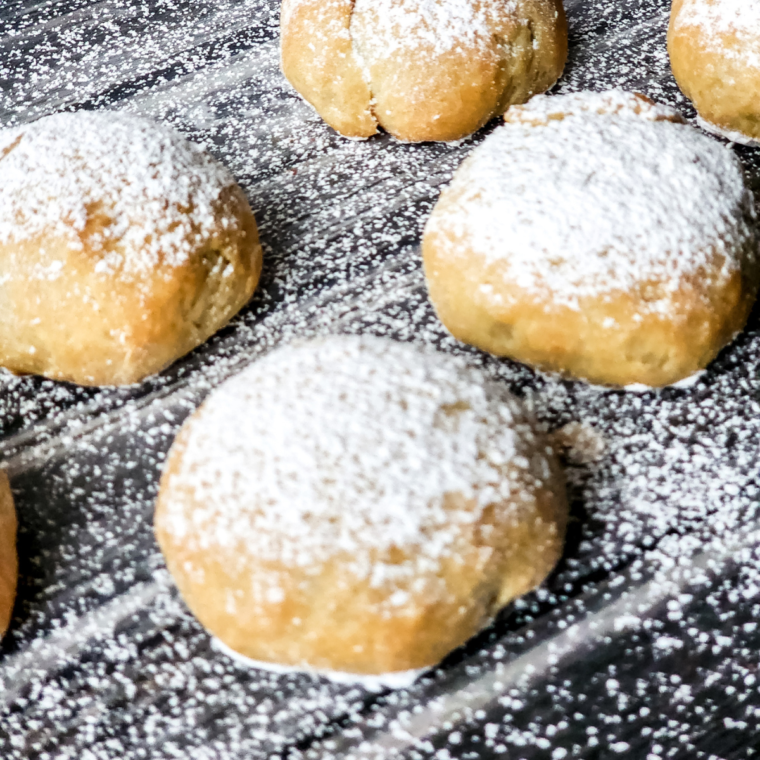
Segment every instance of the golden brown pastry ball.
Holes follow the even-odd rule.
[[[226,169],[215,160],[171,130],[142,118],[109,112],[81,112],[51,116],[25,126],[0,131],[0,365],[18,373],[32,373],[87,385],[130,384],[162,369],[207,339],[248,301],[258,281],[262,260],[255,221],[245,196]]]
[[[706,366],[744,325],[758,289],[758,270],[754,204],[738,160],[729,149],[681,122],[675,111],[633,94],[611,92],[535,98],[526,106],[510,108],[504,125],[491,134],[458,169],[450,186],[443,192],[425,227],[422,250],[430,297],[442,322],[457,339],[539,368],[603,384],[663,386],[687,377]]]
[[[283,0],[281,14],[282,70],[289,81],[329,125],[345,136],[363,138],[376,134],[378,125],[402,141],[449,141],[464,138],[515,103],[520,103],[552,86],[561,75],[567,55],[567,25],[561,0]]]
[[[16,541],[17,523],[14,503],[7,475],[0,470],[0,638],[4,634],[9,625],[15,600],[18,572],[18,564],[16,548]]]
[[[760,140],[760,5],[754,0],[673,0],[668,37],[668,48],[673,72],[681,89],[694,103],[706,129],[722,134],[737,142]]]
[[[561,554],[567,510],[563,481],[551,447],[534,428],[516,398],[458,359],[377,338],[334,337],[277,350],[221,386],[186,423],[172,448],[162,477],[155,519],[156,534],[169,568],[186,602],[202,623],[227,646],[255,661],[355,674],[395,673],[432,665],[487,624],[503,605],[541,583]]]

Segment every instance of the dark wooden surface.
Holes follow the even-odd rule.
[[[760,444],[760,339],[757,316],[692,389],[631,394],[547,378],[455,343],[440,327],[426,298],[417,245],[424,219],[459,161],[494,125],[459,145],[399,145],[383,135],[360,144],[339,138],[291,91],[278,71],[277,4],[268,0],[6,0],[0,7],[0,125],[19,124],[60,110],[122,108],[168,122],[226,162],[247,192],[260,223],[267,258],[261,287],[253,301],[230,327],[160,376],[126,389],[84,389],[34,378],[0,377],[0,449],[12,477],[20,519],[21,582],[14,620],[0,652],[0,755],[4,758],[244,758],[403,755],[438,758],[749,758],[759,744],[760,591],[757,475]],[[563,562],[544,588],[511,608],[488,630],[408,691],[380,695],[302,675],[279,676],[241,667],[211,648],[209,639],[176,596],[151,533],[152,510],[162,460],[183,418],[226,376],[284,340],[335,331],[373,333],[427,344],[468,357],[525,398],[549,431],[576,420],[593,427],[606,439],[606,456],[593,463],[567,462],[574,517]],[[572,53],[558,91],[620,87],[640,90],[694,117],[671,77],[665,47],[667,0],[567,0]],[[758,150],[736,149],[757,185]]]

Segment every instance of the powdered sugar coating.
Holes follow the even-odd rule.
[[[25,241],[41,236],[61,239],[70,249],[83,250],[82,235],[93,215],[109,220],[101,232],[87,236],[88,249],[100,255],[95,271],[133,277],[147,274],[160,266],[179,267],[217,229],[217,206],[221,192],[235,183],[231,175],[223,166],[172,130],[144,118],[110,112],[84,112],[55,114],[26,126],[0,131],[0,245]],[[227,225],[237,224],[232,217],[221,221]]]
[[[755,747],[759,724],[757,676],[760,630],[746,631],[760,619],[760,561],[753,557],[741,582],[719,581],[700,587],[674,620],[669,609],[638,613],[639,637],[612,633],[576,652],[568,669],[533,660],[545,682],[523,686],[507,665],[535,643],[547,618],[570,632],[589,603],[575,595],[608,570],[621,590],[619,569],[641,554],[665,565],[658,545],[670,551],[731,529],[746,535],[746,523],[757,518],[757,461],[760,442],[760,342],[756,321],[691,392],[617,393],[533,375],[520,365],[491,359],[448,338],[427,303],[417,251],[395,241],[418,240],[418,219],[430,213],[440,175],[447,178],[470,146],[348,142],[334,136],[285,85],[277,68],[277,44],[258,45],[234,58],[227,37],[238,43],[241,28],[265,29],[276,40],[277,4],[242,0],[199,0],[190,5],[103,0],[96,14],[84,6],[77,25],[66,15],[76,3],[7,4],[5,29],[17,35],[0,39],[0,110],[13,123],[96,96],[101,107],[125,96],[113,83],[138,81],[120,105],[168,122],[208,147],[239,177],[275,246],[267,251],[290,307],[288,319],[259,322],[249,309],[224,341],[201,348],[206,373],[184,375],[191,387],[205,389],[265,346],[333,327],[347,314],[353,329],[428,343],[486,364],[516,393],[527,387],[549,429],[581,419],[604,431],[610,451],[601,464],[568,468],[576,496],[591,519],[582,518],[582,550],[568,549],[566,571],[518,605],[520,617],[500,626],[481,660],[482,641],[468,650],[458,675],[440,675],[428,691],[394,695],[394,704],[368,711],[365,692],[302,676],[280,676],[239,666],[208,647],[208,639],[166,579],[155,602],[143,602],[133,621],[126,609],[134,585],[153,564],[162,568],[149,521],[161,462],[182,417],[168,424],[161,404],[152,416],[140,417],[136,396],[112,389],[86,389],[29,377],[3,376],[1,408],[5,441],[19,429],[47,442],[56,429],[65,433],[53,462],[35,464],[13,483],[26,510],[27,582],[37,590],[23,595],[4,647],[1,757],[23,760],[41,754],[125,760],[263,760],[276,756],[304,757],[300,749],[334,725],[357,743],[357,722],[390,724],[400,709],[414,719],[419,705],[438,708],[441,681],[455,689],[486,672],[505,683],[482,712],[464,706],[473,722],[405,752],[456,757],[474,750],[503,757],[610,754],[625,740],[635,753],[726,756],[719,748]],[[664,37],[668,3],[648,0],[568,0],[575,50],[560,89],[618,86],[640,89],[689,112],[669,73]],[[85,639],[87,611],[108,611],[110,602],[128,622]],[[71,432],[111,408],[116,435],[71,439]],[[295,300],[327,265],[338,286],[316,302]],[[141,390],[166,389],[175,375],[171,372],[144,383]],[[167,84],[164,71],[183,64],[183,76]],[[682,649],[660,649],[667,637],[680,638]],[[17,650],[28,657],[20,671],[10,665]],[[741,151],[750,170],[756,165],[755,151]],[[604,684],[613,677],[621,683],[616,696]],[[337,242],[327,220],[342,224]]]
[[[470,255],[458,241],[482,258],[485,267],[499,261],[508,265],[506,276],[522,290],[548,302],[578,310],[583,298],[629,291],[653,281],[662,287],[657,299],[641,301],[641,310],[668,311],[672,297],[684,280],[707,271],[720,282],[741,268],[743,255],[755,255],[754,207],[739,161],[730,151],[688,126],[667,120],[666,107],[643,108],[641,100],[625,93],[579,94],[555,97],[540,96],[508,113],[508,124],[492,133],[461,166],[446,194],[456,200],[433,212],[426,231],[446,231],[439,239],[450,257]],[[501,294],[483,285],[483,300],[500,300]]]
[[[211,643],[212,648],[222,653],[241,666],[281,674],[308,673],[339,684],[355,684],[360,685],[368,691],[377,692],[387,688],[394,689],[409,688],[417,678],[428,669],[424,668],[374,675],[370,675],[324,670],[308,670],[303,666],[291,666],[253,660],[232,649],[219,639],[214,637]]]
[[[760,147],[760,141],[754,139],[740,132],[720,127],[710,122],[698,115],[696,121],[700,128],[709,133],[722,138],[730,142],[751,147]]]
[[[362,35],[362,52],[367,64],[391,58],[400,50],[418,50],[426,55],[438,57],[456,49],[463,51],[474,49],[487,50],[486,42],[490,40],[496,21],[508,13],[514,13],[518,10],[516,0],[482,0],[478,2],[471,0],[356,0],[354,11],[356,17],[369,12],[374,21],[371,32]]]
[[[760,4],[751,0],[685,0],[675,17],[673,23],[675,32],[692,26],[698,30],[700,40],[707,50],[720,53],[728,59],[734,59],[743,66],[760,70]]]
[[[375,338],[334,337],[280,349],[220,386],[189,423],[180,462],[161,489],[166,499],[161,526],[191,547],[231,549],[243,542],[249,555],[293,567],[312,568],[343,552],[355,558],[351,571],[380,587],[393,577],[426,570],[449,553],[461,526],[477,521],[485,508],[551,479],[548,449],[541,449],[517,400],[458,359]],[[381,553],[394,547],[411,551],[412,562],[382,568],[366,560],[374,549]],[[471,503],[453,507],[446,496],[459,493]],[[192,510],[181,495],[188,486],[194,495]]]
[[[317,22],[313,24],[310,28],[316,42],[323,45],[333,37],[337,38],[350,39],[349,27],[342,23],[343,16],[351,13],[352,4],[351,0],[286,0],[282,3],[280,20],[283,35],[286,34],[293,17],[302,6],[312,6],[312,11]]]
[[[543,95],[534,97],[527,103],[510,108],[503,118],[509,123],[521,123],[538,126],[552,120],[561,121],[569,116],[588,115],[637,115],[646,120],[653,121],[668,121],[680,123],[683,121],[679,113],[670,106],[659,104],[640,94],[621,90],[610,90],[603,92],[586,91],[560,97]]]

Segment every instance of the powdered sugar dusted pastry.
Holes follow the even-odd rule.
[[[16,548],[17,521],[14,503],[7,475],[0,470],[0,638],[8,628],[15,600],[18,572],[18,564]]]
[[[561,553],[567,510],[563,483],[552,449],[534,429],[515,397],[457,359],[376,338],[335,337],[277,350],[221,386],[185,424],[170,453],[161,482],[155,520],[157,538],[181,593],[201,622],[227,646],[253,660],[358,675],[396,673],[432,665],[485,625],[503,605],[541,583]]]
[[[668,48],[674,75],[683,92],[690,98],[711,131],[719,131],[735,141],[746,142],[760,139],[760,5],[754,0],[673,0],[668,37]]]
[[[611,92],[537,98],[506,113],[506,124],[490,135],[461,166],[429,218],[423,238],[423,256],[430,297],[442,321],[455,337],[495,354],[508,356],[537,367],[605,384],[663,386],[689,376],[705,366],[744,325],[757,291],[758,270],[754,204],[734,153],[681,121],[675,112],[631,93]]]
[[[35,373],[89,385],[132,383],[161,369],[208,338],[247,302],[256,286],[262,264],[255,220],[245,197],[229,173],[213,159],[169,129],[141,118],[110,112],[81,112],[48,117],[27,126],[0,131],[0,345],[0,364],[19,373]]]
[[[561,0],[283,0],[281,15],[282,70],[290,82],[332,128],[349,137],[369,137],[381,127],[403,141],[449,141],[468,136],[494,116],[502,114],[510,104],[525,102],[531,95],[547,90],[560,76],[567,56],[567,27]]]

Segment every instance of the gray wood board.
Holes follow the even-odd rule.
[[[495,125],[458,145],[401,145],[384,135],[359,143],[337,137],[288,86],[279,71],[276,4],[265,0],[41,0],[5,0],[0,9],[0,124],[18,124],[66,109],[123,109],[165,121],[212,152],[234,172],[258,214],[266,256],[260,292],[232,325],[158,377],[128,388],[87,389],[30,377],[0,376],[0,448],[12,478],[20,518],[21,581],[14,619],[0,656],[0,755],[9,758],[232,758],[362,756],[551,758],[576,757],[749,758],[758,742],[760,633],[758,450],[760,446],[760,339],[757,315],[693,388],[634,394],[549,378],[458,344],[443,331],[427,301],[419,256],[420,231],[438,193],[461,160]],[[178,599],[151,533],[153,506],[162,460],[184,418],[221,380],[283,341],[335,331],[393,336],[464,356],[521,395],[549,431],[575,421],[591,426],[604,438],[607,453],[596,463],[566,463],[574,515],[564,559],[545,587],[509,608],[494,625],[407,691],[380,695],[301,674],[282,676],[241,667],[211,648],[209,638]],[[663,0],[570,0],[571,58],[557,90],[634,88],[695,116],[671,77],[665,47],[668,3]],[[736,148],[757,186],[758,151]]]

